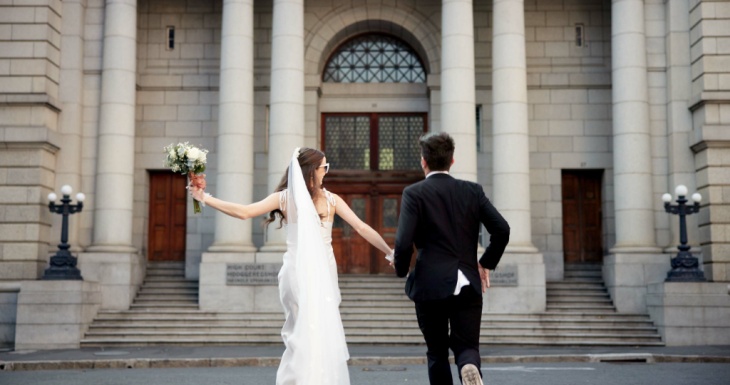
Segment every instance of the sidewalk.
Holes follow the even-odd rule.
[[[284,346],[227,346],[175,347],[138,347],[92,348],[69,350],[37,351],[0,351],[0,371],[83,369],[136,368],[230,367],[249,366],[278,366]],[[530,347],[482,346],[481,351],[483,363],[551,363],[574,362],[661,362],[730,363],[730,346],[654,347]],[[350,365],[356,366],[391,365],[426,365],[425,346],[350,346]]]

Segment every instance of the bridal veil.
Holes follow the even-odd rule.
[[[349,357],[339,310],[339,293],[337,283],[331,279],[329,258],[332,248],[325,244],[322,233],[322,224],[306,185],[298,160],[299,152],[297,147],[291,159],[288,175],[288,187],[286,199],[287,247],[279,277],[280,298],[285,311],[286,320],[281,334],[286,347],[277,374],[277,385],[342,385],[349,384],[347,361]]]

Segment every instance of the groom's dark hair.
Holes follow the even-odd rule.
[[[451,167],[455,145],[453,139],[446,132],[440,132],[438,133],[430,133],[423,136],[419,139],[419,144],[421,148],[421,155],[427,163],[428,167],[431,171],[447,171]]]

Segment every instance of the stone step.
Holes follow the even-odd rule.
[[[179,270],[156,270],[150,271],[148,270],[145,276],[147,279],[155,277],[174,277],[182,279],[185,279],[185,271],[183,270],[177,271]]]
[[[240,339],[224,338],[213,340],[208,338],[186,339],[128,339],[124,340],[95,338],[81,340],[81,346],[85,348],[124,347],[165,346],[229,346],[252,345],[281,345],[281,338],[267,337],[269,338],[252,337],[254,338]],[[612,341],[577,339],[569,339],[557,341],[546,341],[542,339],[524,339],[509,341],[499,341],[481,340],[482,344],[492,346],[519,346],[523,347],[554,346],[576,347],[581,346],[599,347],[604,346],[609,347],[664,346],[664,343],[652,341],[648,342],[640,341]],[[392,343],[388,341],[382,343],[374,342],[367,337],[348,337],[347,341],[349,346],[360,345],[371,345],[375,344],[390,345],[395,344],[413,346],[423,346],[422,337]]]
[[[340,281],[339,286],[341,289],[346,288],[378,289],[397,289],[404,290],[405,286],[405,281]]]
[[[608,304],[613,305],[612,300],[607,295],[602,297],[590,296],[547,296],[547,305],[555,304],[572,303],[578,304],[583,303],[592,303],[598,305]]]
[[[282,317],[255,319],[223,319],[214,317],[200,318],[185,318],[185,319],[155,316],[105,319],[98,319],[90,326],[90,330],[97,327],[126,327],[149,326],[187,327],[192,328],[220,326],[221,327],[246,327],[251,326],[255,327],[274,326],[280,328],[284,321]],[[486,319],[481,322],[482,328],[531,328],[535,329],[557,327],[584,328],[588,329],[597,328],[614,328],[618,329],[629,328],[649,328],[656,330],[651,322],[647,321],[605,320],[590,320],[570,319],[548,320],[512,320]],[[407,319],[391,317],[370,318],[366,319],[349,318],[343,319],[343,324],[348,327],[393,328],[409,325],[416,327],[416,317],[413,315]]]
[[[144,278],[143,287],[150,283],[163,283],[161,282],[173,283],[184,284],[190,282],[196,282],[196,286],[198,281],[190,281],[186,279],[182,276],[167,276],[163,275],[159,276],[149,276],[149,275]]]
[[[578,278],[583,277],[594,278],[598,278],[602,279],[603,275],[602,276],[602,271],[598,270],[576,270],[572,271],[564,271],[564,278]]]
[[[212,321],[198,321],[185,323],[181,320],[169,321],[149,320],[134,322],[96,322],[90,326],[87,335],[109,333],[134,334],[138,332],[152,333],[154,332],[167,333],[195,331],[215,334],[219,332],[230,332],[253,333],[262,332],[278,333],[283,325],[284,320]],[[560,332],[635,334],[657,334],[657,329],[651,325],[645,325],[585,324],[553,323],[549,325],[537,322],[527,323],[501,322],[488,322],[480,323],[483,330],[496,329],[510,331],[519,330],[529,332]],[[366,333],[370,331],[375,335],[385,332],[406,334],[414,332],[420,333],[417,322],[414,318],[409,321],[342,321],[346,331],[351,331],[359,333]]]
[[[176,302],[180,301],[183,302],[193,302],[197,303],[198,299],[197,293],[193,294],[140,294],[136,297],[134,302],[140,304],[158,301],[162,301],[169,302],[167,301]]]
[[[564,271],[589,270],[587,271],[602,271],[603,266],[599,263],[595,263],[597,264],[565,264],[564,267]]]
[[[364,301],[359,303],[356,301],[348,301],[347,303],[343,303],[340,307],[340,312],[362,313],[364,309],[369,312],[376,312],[378,313],[389,312],[401,314],[406,313],[415,313],[415,310],[412,304],[402,303],[395,301],[388,303],[384,302],[382,303],[377,303],[374,301]]]
[[[406,303],[411,305],[414,303],[409,299],[407,298],[405,294],[383,293],[361,292],[344,295],[343,293],[343,297],[347,302],[356,301],[358,302],[363,301],[372,301],[376,302],[381,301],[386,301],[390,302],[395,301],[402,303]]]
[[[164,327],[158,328],[96,328],[87,332],[85,338],[108,337],[124,338],[129,336],[140,337],[165,338],[206,336],[212,338],[228,336],[232,337],[257,335],[266,337],[271,336],[279,337],[281,327],[236,327],[198,328],[191,330],[183,327],[175,328]],[[561,338],[573,337],[609,339],[620,339],[625,338],[655,340],[658,336],[655,330],[644,331],[640,330],[576,329],[565,328],[539,329],[514,328],[491,332],[482,331],[479,339],[491,339],[509,337],[509,339],[536,337]],[[403,328],[382,328],[378,329],[364,328],[345,328],[346,337],[361,336],[369,336],[374,339],[385,337],[389,339],[407,337],[423,338],[421,332],[415,325],[413,327]]]
[[[560,282],[550,282],[546,283],[546,290],[586,290],[588,291],[593,290],[607,290],[603,282],[572,282],[562,281]]]
[[[141,304],[137,303],[133,303],[130,307],[132,309],[148,309],[146,308],[154,309],[158,309],[162,308],[169,309],[198,309],[198,302],[180,301],[171,301],[169,302],[153,302]]]
[[[604,281],[600,278],[582,277],[567,277],[560,283],[569,284],[588,284],[599,285],[603,286],[605,285]]]
[[[600,297],[609,296],[608,292],[604,289],[600,290],[576,290],[554,289],[547,289],[546,292],[547,297],[556,296],[573,296],[596,297]]]
[[[140,295],[145,295],[152,294],[150,295],[173,294],[182,294],[193,295],[197,296],[199,291],[197,288],[180,288],[176,287],[162,288],[155,287],[151,288],[147,287],[142,287],[137,294]]]
[[[179,280],[177,281],[158,281],[146,282],[142,284],[141,289],[164,288],[193,288],[198,291],[198,281],[183,281]]]
[[[185,271],[185,263],[168,262],[166,263],[148,263],[146,271],[171,270],[180,271]]]
[[[565,304],[557,305],[549,304],[545,307],[547,311],[581,311],[604,312],[615,312],[615,308],[611,305],[605,305],[605,306],[586,304],[579,305],[569,304]]]

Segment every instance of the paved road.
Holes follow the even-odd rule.
[[[524,385],[528,384],[551,385],[569,385],[573,384],[588,385],[645,385],[650,384],[673,385],[730,385],[730,364],[696,363],[566,363],[562,364],[490,364],[483,367],[486,385]],[[157,369],[33,371],[0,372],[0,385],[137,385],[141,384],[160,385],[262,385],[275,383],[276,367],[246,367],[222,368],[176,368]],[[428,384],[425,366],[401,366],[350,366],[351,381],[354,385]],[[459,384],[455,377],[455,384]]]

